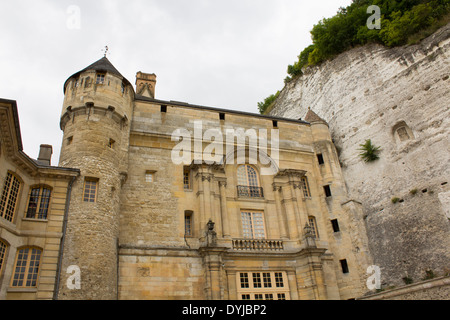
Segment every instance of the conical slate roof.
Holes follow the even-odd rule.
[[[122,76],[120,72],[116,69],[108,59],[105,56],[83,69],[74,74],[67,79],[64,85],[64,93],[65,91],[66,85],[68,81],[72,78],[76,78],[82,73],[89,70],[93,70],[99,72],[103,72],[115,75],[121,78],[126,82],[131,85],[127,79]]]

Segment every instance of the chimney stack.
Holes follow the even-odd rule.
[[[156,75],[154,74],[143,73],[139,71],[136,75],[136,93],[143,96],[153,98],[155,97],[155,95]]]
[[[51,164],[52,151],[52,147],[51,145],[41,144],[40,147],[39,155],[37,160],[42,164],[50,166]]]

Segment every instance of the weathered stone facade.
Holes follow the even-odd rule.
[[[269,115],[299,119],[309,108],[328,121],[333,140],[339,151],[339,158],[349,195],[362,203],[364,214],[362,223],[366,224],[370,250],[375,265],[380,265],[383,287],[404,285],[404,277],[410,278],[416,282],[422,280],[429,269],[439,276],[448,275],[450,258],[449,189],[449,127],[450,25],[447,25],[419,44],[391,49],[376,45],[369,45],[353,49],[319,66],[306,69],[303,76],[285,86]],[[359,156],[359,149],[366,139],[371,139],[372,143],[381,148],[380,159],[371,163],[365,163]]]
[[[64,282],[70,275],[63,275],[58,298],[63,299],[334,299],[356,298],[365,291],[365,272],[370,260],[364,226],[355,218],[362,215],[361,206],[347,196],[336,152],[326,123],[310,112],[311,122],[279,118],[154,99],[156,75],[138,72],[136,83],[140,94],[136,94],[132,86],[106,59],[102,59],[70,77],[66,82],[61,124],[64,135],[59,166],[79,168],[82,173],[73,186],[62,268],[77,264],[81,271],[81,289],[71,290]],[[238,160],[240,141],[224,139],[215,146],[223,151],[217,161],[193,161],[211,145],[212,140],[203,140],[210,129],[226,138],[228,130],[267,133],[267,148],[260,152],[256,162],[244,168],[252,172],[255,185],[242,185]],[[181,163],[173,160],[173,151],[183,140],[172,136],[180,129],[192,139],[189,162]],[[96,193],[94,201],[86,200],[86,181],[94,181]],[[252,149],[249,138],[244,143],[248,163]],[[268,165],[260,159],[274,159],[275,146],[279,159]],[[333,230],[331,220],[339,220],[340,230]],[[271,174],[263,173],[270,168],[276,170]]]
[[[0,99],[0,240],[0,300],[52,299],[56,295],[58,286],[61,262],[60,249],[63,244],[67,205],[72,183],[80,173],[75,169],[50,166],[51,156],[51,147],[42,144],[39,161],[29,158],[22,150],[22,146],[16,102],[11,100]],[[18,188],[16,191],[9,182],[8,176],[16,180]],[[49,201],[46,206],[42,191],[46,189]],[[33,197],[34,192],[38,192],[39,196]],[[30,199],[37,199],[37,204]],[[38,204],[33,211],[33,205]],[[32,263],[36,264],[33,269]]]

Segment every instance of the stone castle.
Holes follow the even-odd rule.
[[[0,180],[2,184],[0,203],[0,299],[112,299],[307,300],[338,300],[363,298],[367,292],[368,267],[374,264],[372,234],[367,228],[366,205],[349,190],[332,136],[333,128],[311,108],[301,120],[299,116],[262,115],[155,99],[156,74],[136,73],[135,87],[104,57],[68,78],[64,85],[64,97],[60,125],[64,135],[58,167],[51,165],[52,146],[42,145],[38,160],[32,159],[23,153],[16,101],[0,99]],[[174,160],[174,151],[182,145],[186,147],[182,162]],[[444,288],[448,278],[442,277],[433,282],[433,286]],[[205,151],[215,149],[214,161],[205,157]],[[256,153],[252,142],[255,132],[258,143]]]

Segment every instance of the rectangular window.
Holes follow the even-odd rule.
[[[339,224],[337,219],[332,219],[334,220],[331,220],[333,231],[334,232],[338,232],[340,231]]]
[[[104,84],[105,78],[105,74],[97,74],[96,80],[96,84]]]
[[[97,189],[98,185],[98,179],[90,178],[86,178],[85,181],[84,187],[83,198],[84,202],[96,202]]]
[[[284,300],[289,299],[289,290],[286,273],[281,271],[276,272],[240,272],[237,277],[238,285],[238,297],[243,300],[274,300],[272,299]]]
[[[305,199],[306,198],[310,198],[311,196],[308,180],[306,176],[305,176],[301,178],[302,186],[302,187]]]
[[[43,187],[38,187],[36,188],[32,188],[30,195],[27,213],[26,217],[36,219],[46,219],[47,217],[50,199],[51,194],[51,190],[47,188]]]
[[[248,273],[240,273],[240,287],[243,288],[249,288],[249,282]]]
[[[283,278],[283,274],[279,272],[276,272],[275,275],[275,283],[277,288],[281,288],[284,287]]]
[[[165,105],[161,105],[160,111],[163,113],[166,113],[167,111],[167,106]]]
[[[342,259],[344,260],[340,260],[341,268],[342,268],[342,272],[345,274],[349,273],[349,271],[347,261],[346,259]]]
[[[265,232],[263,214],[262,212],[254,212],[243,211],[241,214],[243,234],[244,238],[257,239],[261,239],[265,238]]]
[[[325,164],[324,163],[323,155],[321,154],[317,154],[317,157],[319,165]]]
[[[271,274],[269,273],[263,273],[263,276],[264,288],[271,288],[272,286],[271,278]]]
[[[185,211],[185,236],[191,236],[193,235],[192,231],[193,232],[192,228],[193,224],[192,222],[193,216],[193,212],[191,211]]]
[[[183,182],[184,190],[192,190],[191,182],[191,178],[190,167],[188,166],[184,166],[183,169]]]
[[[20,182],[12,173],[8,172],[6,177],[2,194],[0,201],[0,216],[9,221],[12,222],[14,215],[18,198],[18,195],[20,187]]]
[[[310,216],[309,218],[308,216],[308,221],[311,228],[311,231],[314,238],[318,238],[318,231],[315,217]]]
[[[220,120],[225,120],[225,113],[219,113],[219,116]]]
[[[110,139],[109,140],[108,147],[112,149],[114,149],[115,141],[116,140]]]
[[[18,251],[16,260],[16,264],[12,280],[11,287],[36,287],[38,278],[40,261],[41,255],[41,250],[33,248],[26,248]]]
[[[145,178],[145,182],[150,183],[154,182],[154,172],[152,171],[146,171]]]
[[[253,273],[253,287],[256,288],[261,288],[261,274],[259,273]]]
[[[324,186],[323,186],[326,197],[330,197],[332,196],[330,186],[328,185]]]

